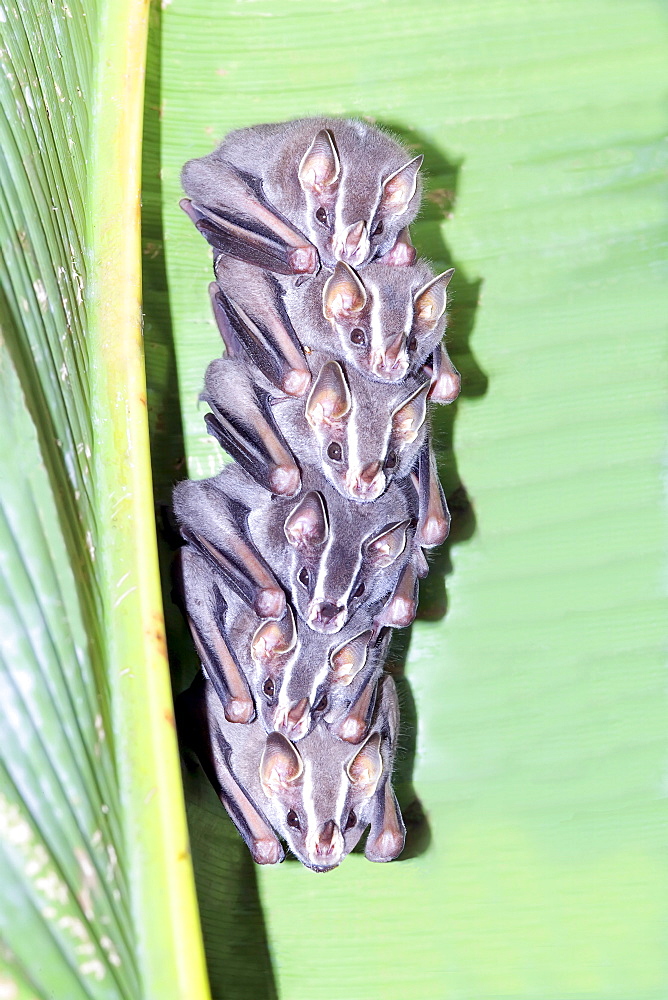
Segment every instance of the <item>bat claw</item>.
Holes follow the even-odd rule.
[[[313,274],[317,272],[318,268],[318,254],[315,246],[301,246],[289,252],[288,257],[289,262],[295,274]]]
[[[253,841],[251,851],[253,859],[257,864],[272,865],[282,862],[284,858],[284,853],[277,839],[257,839]]]
[[[282,384],[283,390],[289,395],[299,397],[303,395],[309,387],[311,379],[310,372],[296,369],[291,369],[284,378]]]
[[[254,606],[258,616],[262,618],[279,619],[283,616],[286,606],[285,595],[283,591],[279,589],[269,588],[264,588],[259,590],[254,603]]]
[[[245,724],[250,722],[254,716],[254,707],[252,701],[238,698],[234,698],[224,705],[224,713],[227,721],[233,723]]]
[[[301,484],[301,480],[299,469],[295,466],[277,466],[268,476],[272,492],[289,497],[293,496],[299,491]]]

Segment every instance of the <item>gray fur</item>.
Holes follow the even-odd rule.
[[[321,873],[337,866],[358,842],[368,824],[372,824],[366,855],[373,861],[387,861],[398,855],[403,847],[404,829],[390,786],[398,728],[398,709],[394,682],[386,675],[381,680],[367,740],[356,747],[335,738],[322,723],[296,746],[275,732],[267,736],[259,721],[243,726],[230,724],[224,717],[217,695],[206,678],[199,676],[177,705],[180,728],[187,743],[194,749],[242,836],[258,861],[258,840],[262,839],[261,861],[275,863],[283,859],[276,845],[263,833],[269,823],[304,865]],[[365,767],[355,768],[359,760],[376,761],[370,783],[365,783]],[[255,812],[249,831],[248,804]]]
[[[313,418],[313,403],[319,387],[318,379],[327,363],[339,364],[329,353],[313,350],[308,358],[312,379],[311,391],[307,397],[297,398],[278,394],[273,386],[236,357],[216,359],[207,368],[203,397],[214,409],[248,425],[272,427],[258,404],[256,385],[268,401],[273,420],[302,470],[307,466],[321,468],[327,479],[342,496],[360,503],[376,500],[392,480],[404,478],[411,471],[426,435],[426,399],[429,383],[427,376],[409,378],[400,384],[371,382],[354,369],[341,365],[352,403],[348,412],[341,418],[329,422]],[[399,426],[405,405],[416,398],[415,428],[405,437]],[[340,457],[333,447],[339,445]]]
[[[215,152],[186,163],[182,173],[182,185],[193,202],[256,227],[261,218],[253,208],[251,196],[259,191],[264,202],[316,247],[323,264],[331,268],[342,255],[341,247],[345,232],[358,223],[365,223],[366,232],[362,244],[349,262],[359,267],[390,252],[400,233],[415,217],[420,204],[421,188],[419,176],[410,201],[397,212],[383,202],[383,184],[414,157],[390,135],[366,123],[354,120],[322,117],[254,126],[229,133]],[[338,154],[339,170],[337,178],[319,194],[300,181],[300,164],[323,129],[331,138]],[[317,220],[316,213],[325,211],[327,217],[324,225]],[[271,227],[283,240],[286,234]],[[265,228],[271,224],[262,216]]]

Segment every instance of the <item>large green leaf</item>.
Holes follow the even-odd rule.
[[[54,4],[46,0],[0,6],[1,62],[0,351],[3,474],[0,480],[0,694],[3,722],[0,750],[0,994],[3,998],[124,999],[206,997],[200,937],[192,890],[164,646],[150,486],[144,380],[140,342],[139,161],[147,10],[142,2]]]
[[[279,996],[287,1000],[339,997],[400,998],[659,998],[668,989],[668,962],[661,938],[668,916],[665,784],[665,535],[660,512],[665,382],[665,10],[653,2],[482,0],[299,2],[292,0],[170,0],[154,25],[153,178],[161,171],[162,229],[153,195],[151,247],[146,255],[149,371],[157,414],[169,412],[171,431],[161,422],[155,437],[171,465],[162,481],[179,474],[181,423],[172,392],[178,386],[187,469],[196,478],[219,468],[218,447],[206,436],[197,399],[206,363],[221,350],[206,298],[211,255],[178,207],[180,166],[187,158],[208,152],[229,128],[312,113],[360,113],[396,129],[425,153],[430,178],[426,209],[414,232],[418,247],[440,267],[454,262],[451,346],[465,377],[460,403],[435,417],[443,479],[459,513],[452,541],[434,565],[421,620],[412,631],[402,688],[408,723],[415,707],[417,731],[408,726],[398,782],[404,806],[419,795],[429,829],[413,803],[409,858],[379,867],[356,855],[326,878],[290,863],[254,874],[222,810],[194,775],[187,778],[190,826],[213,991],[218,997],[269,996],[274,988],[262,931],[265,920]]]

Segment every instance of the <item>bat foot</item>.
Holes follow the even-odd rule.
[[[255,715],[253,702],[245,699],[238,698],[234,698],[224,706],[224,712],[226,720],[231,723],[245,724],[250,722]]]
[[[273,588],[263,588],[258,593],[254,603],[255,610],[260,618],[280,619],[285,611],[286,604],[284,591]]]
[[[427,547],[434,547],[440,545],[447,538],[449,531],[449,520],[436,516],[432,516],[427,518],[423,525],[420,526],[416,535],[416,540],[419,545]]]
[[[301,484],[301,479],[299,469],[295,466],[282,466],[280,465],[275,467],[269,476],[269,482],[272,492],[289,497],[294,495],[299,491]]]
[[[280,863],[284,858],[284,852],[278,840],[273,839],[256,839],[252,841],[251,852],[253,859],[257,864],[266,865],[274,865]]]
[[[436,380],[429,391],[428,397],[433,403],[447,404],[452,403],[459,395],[461,388],[461,376],[457,373],[442,373]]]
[[[292,369],[287,374],[283,380],[282,387],[284,392],[291,396],[298,397],[302,396],[306,391],[310,385],[311,377],[310,372],[296,369]]]
[[[314,274],[318,269],[318,256],[316,248],[309,245],[296,248],[288,253],[288,258],[291,268],[295,274]]]

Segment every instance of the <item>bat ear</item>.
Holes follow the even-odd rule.
[[[341,421],[349,412],[351,408],[351,397],[343,370],[340,364],[335,361],[330,361],[323,365],[309,395],[305,411],[307,419],[313,428],[319,428],[323,426],[330,426]]]
[[[328,534],[328,524],[326,511],[322,497],[318,492],[313,491],[306,494],[291,512],[286,520],[284,527],[285,534],[290,545],[300,550],[307,550],[311,548],[320,546],[326,541]]]
[[[423,386],[395,411],[392,416],[392,433],[399,442],[406,444],[413,442],[426,418],[427,395],[430,387],[429,383]]]
[[[340,162],[332,135],[328,130],[323,129],[318,132],[301,161],[298,171],[299,182],[304,191],[308,191],[316,195],[331,194],[333,188],[338,182],[340,174]]]
[[[267,737],[260,765],[260,779],[265,794],[270,797],[284,791],[293,783],[299,779],[303,771],[303,762],[298,750],[288,739],[278,732],[272,732]]]
[[[388,568],[404,550],[406,543],[406,531],[409,521],[404,521],[384,531],[367,543],[366,556],[376,569]]]
[[[335,650],[331,656],[332,680],[344,686],[348,686],[366,663],[368,651],[369,642],[373,634],[373,630],[366,630]]]
[[[367,293],[361,281],[353,269],[346,262],[338,261],[334,271],[325,284],[323,292],[323,312],[325,317],[330,320],[343,318],[357,313],[364,309],[367,301]]]
[[[417,183],[418,173],[423,161],[423,156],[419,155],[388,177],[383,184],[380,205],[381,210],[389,214],[400,215],[405,212],[417,189]]]
[[[293,614],[289,606],[282,619],[275,621],[266,621],[257,629],[251,641],[251,656],[254,662],[269,665],[277,659],[290,652],[296,646],[296,632]]]
[[[428,329],[433,329],[445,311],[447,299],[446,289],[454,273],[453,267],[434,278],[418,291],[414,299],[414,319],[419,325]]]
[[[367,798],[371,797],[375,791],[382,772],[383,765],[380,750],[380,733],[373,733],[366,741],[350,763],[347,769],[348,777],[357,790]]]
[[[409,266],[414,264],[417,257],[417,252],[411,241],[408,227],[404,227],[400,232],[393,247],[381,258],[383,263],[393,266]]]

